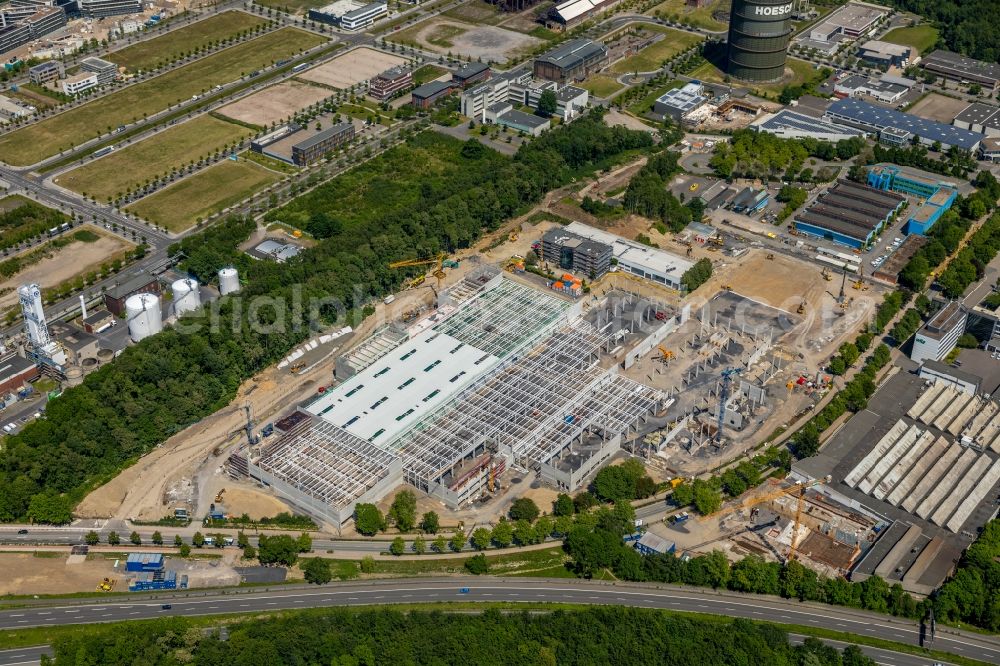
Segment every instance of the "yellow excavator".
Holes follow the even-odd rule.
[[[437,291],[440,292],[441,287],[443,280],[446,276],[445,267],[457,267],[457,262],[453,261],[446,261],[447,254],[443,253],[439,253],[434,259],[420,259],[406,260],[390,263],[388,267],[394,269],[415,266],[428,266],[433,265],[435,269],[430,273],[437,281]],[[416,287],[423,283],[425,278],[422,274],[409,282],[409,287]]]
[[[831,281],[832,277],[828,269],[824,267],[821,272],[822,278],[826,281]]]
[[[223,499],[224,494],[227,490],[223,487],[217,494],[215,497],[215,503],[221,503]]]
[[[660,357],[657,359],[664,363],[667,363],[675,358],[675,355],[673,351],[667,349],[661,345],[658,345],[657,348],[660,353]]]
[[[101,583],[97,587],[97,591],[102,592],[109,592],[113,591],[116,581],[115,579],[111,578],[105,577]]]

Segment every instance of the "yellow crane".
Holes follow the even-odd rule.
[[[415,266],[427,266],[432,265],[436,267],[430,274],[437,279],[437,291],[440,291],[442,282],[446,275],[444,268],[447,255],[445,253],[441,253],[432,259],[420,259],[406,260],[390,263],[388,267],[394,269]],[[419,283],[416,279],[410,284],[416,286],[423,282],[423,276],[419,276]]]
[[[658,360],[666,363],[675,358],[675,355],[673,351],[666,349],[663,345],[658,345],[657,348],[661,355]]]

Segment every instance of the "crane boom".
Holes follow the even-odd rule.
[[[422,266],[433,265],[437,267],[430,274],[437,279],[437,291],[440,292],[442,282],[446,274],[444,270],[445,262],[447,254],[443,253],[439,253],[434,259],[418,259],[404,260],[390,263],[388,268],[401,268],[415,266]]]
[[[721,372],[722,381],[720,389],[720,400],[718,409],[717,428],[715,438],[717,443],[721,441],[725,420],[726,404],[728,399],[730,384],[733,376],[742,372],[742,368],[727,368]]]

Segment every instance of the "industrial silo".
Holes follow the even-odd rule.
[[[760,82],[774,81],[783,77],[789,40],[792,33],[791,18],[793,10],[793,2],[770,0],[733,0],[732,4],[728,42],[728,73],[731,77],[747,81]]]
[[[162,321],[159,298],[155,294],[141,293],[129,297],[125,302],[127,323],[130,336],[133,341],[137,342],[162,330]]]
[[[225,295],[238,292],[240,290],[240,286],[237,269],[231,267],[224,267],[218,271],[219,284],[219,288],[221,295]]]
[[[201,301],[198,281],[189,278],[174,281],[171,286],[174,311],[177,316],[196,310],[201,306]]]

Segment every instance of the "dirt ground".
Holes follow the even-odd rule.
[[[255,520],[276,515],[283,512],[296,513],[293,509],[281,500],[266,491],[247,486],[243,484],[238,485],[232,479],[224,478],[208,489],[209,494],[213,494],[224,488],[223,504],[230,515],[240,516],[245,513]]]
[[[290,80],[249,96],[219,109],[219,113],[237,120],[259,126],[265,126],[290,118],[298,111],[330,97],[331,92],[327,89],[294,80]]]
[[[97,269],[115,255],[135,246],[116,236],[112,236],[87,225],[86,229],[99,234],[100,239],[91,243],[76,241],[52,253],[47,257],[0,283],[0,309],[17,303],[17,286],[24,284],[37,283],[43,288],[53,287],[77,276]]]
[[[297,78],[341,89],[345,89],[369,79],[394,66],[406,63],[405,59],[370,48],[362,47],[346,53],[326,63],[299,74]]]
[[[494,26],[474,25],[458,21],[439,18],[409,29],[405,35],[423,48],[442,54],[450,53],[472,59],[491,60],[500,63],[506,63],[510,57],[522,52],[530,50],[543,43],[540,39],[524,34]]]
[[[930,93],[911,107],[907,112],[924,118],[949,124],[958,113],[969,105],[967,102],[935,93]]]

